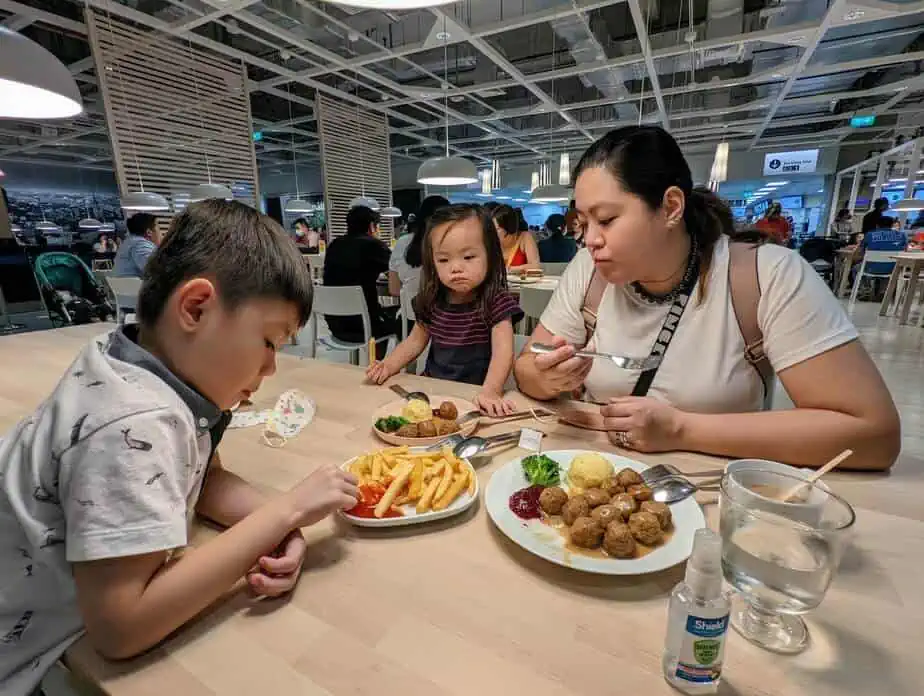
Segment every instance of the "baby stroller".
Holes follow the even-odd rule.
[[[90,323],[95,319],[105,321],[111,316],[115,316],[114,308],[109,301],[105,290],[82,260],[75,255],[64,252],[51,252],[40,254],[35,261],[35,274],[46,309],[54,327]]]

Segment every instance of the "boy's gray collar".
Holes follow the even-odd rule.
[[[197,427],[200,433],[211,429],[221,420],[222,412],[218,407],[171,371],[162,361],[138,344],[138,327],[135,323],[121,326],[110,334],[109,340],[104,350],[111,357],[147,370],[167,383],[189,407],[196,421]]]

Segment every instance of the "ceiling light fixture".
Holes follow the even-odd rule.
[[[359,196],[352,199],[348,205],[348,209],[352,209],[356,207],[366,207],[375,212],[379,211],[381,207],[377,200],[373,197]]]
[[[422,163],[418,170],[417,181],[425,185],[448,186],[459,186],[478,182],[478,173],[474,164],[470,161],[461,157],[450,155],[449,148],[448,72],[448,45],[444,39],[444,82],[445,142],[445,156],[431,158]],[[443,33],[446,33],[446,19],[444,15],[443,24]],[[420,7],[439,3],[430,2],[416,6]]]
[[[209,182],[211,183],[197,185],[191,190],[188,201],[192,203],[210,199],[233,200],[233,194],[230,188]]]
[[[924,200],[911,198],[905,198],[895,203],[890,209],[896,212],[912,212],[922,210],[924,210]]]
[[[300,198],[300,192],[297,163],[296,154],[294,132],[294,128],[290,128],[290,143],[292,155],[292,164],[296,191],[294,199],[289,199],[284,206],[284,213],[303,213],[310,212],[315,209],[313,204]],[[294,120],[293,116],[291,94],[290,82],[286,82],[286,88],[289,118],[290,123]]]
[[[535,203],[567,203],[570,199],[570,191],[565,187],[558,184],[541,185],[532,191],[530,202]]]
[[[569,153],[565,152],[560,154],[559,169],[559,184],[563,186],[567,186],[571,183],[570,160]]]
[[[449,4],[459,0],[328,0],[331,4],[350,7],[379,10],[401,10],[426,8]]]
[[[388,206],[383,209],[380,212],[381,217],[386,218],[399,218],[403,215],[402,211],[398,208],[394,206]]]
[[[22,35],[0,25],[0,117],[24,119],[45,119],[68,118],[78,115],[83,111],[81,95],[74,77],[63,63],[43,47]]]

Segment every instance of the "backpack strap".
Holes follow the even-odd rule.
[[[758,307],[761,295],[757,263],[760,244],[737,243],[729,242],[728,282],[733,309],[745,346],[744,355],[745,359],[757,372],[764,387],[765,403],[769,394],[774,374],[773,369],[764,350],[762,331],[758,322]]]
[[[595,268],[585,294],[581,308],[581,314],[584,322],[585,332],[585,339],[584,348],[588,345],[595,332],[599,307],[607,285],[606,279]]]

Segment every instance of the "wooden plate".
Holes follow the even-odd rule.
[[[373,415],[371,424],[373,433],[381,440],[389,444],[397,446],[423,447],[438,443],[447,437],[447,435],[425,438],[416,438],[400,437],[392,433],[386,433],[376,428],[374,424],[378,419],[390,416],[400,416],[403,408],[407,402],[403,398],[381,406]],[[437,409],[442,402],[447,401],[454,403],[460,417],[466,413],[477,409],[473,403],[466,400],[448,396],[428,394],[431,405]],[[478,424],[478,420],[472,420],[461,427],[459,433],[466,438],[474,432]]]

